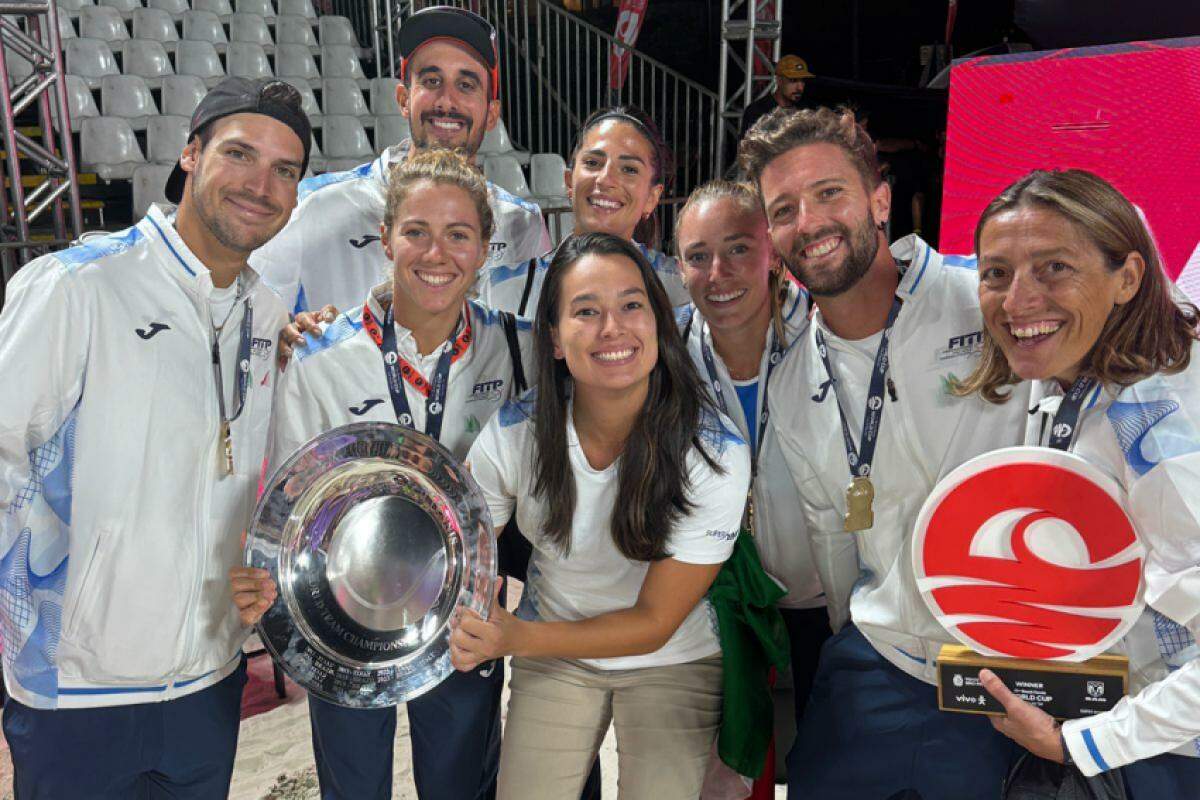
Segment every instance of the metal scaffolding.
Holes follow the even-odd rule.
[[[0,51],[0,126],[4,146],[3,175],[9,191],[0,193],[0,264],[6,284],[21,265],[40,254],[67,245],[82,234],[81,204],[68,111],[56,0],[0,0]],[[33,223],[50,210],[51,232],[34,240]],[[17,126],[17,118],[32,107],[35,111],[37,129],[21,131]]]
[[[718,127],[715,151],[717,175],[724,171],[724,160],[732,151],[730,145],[738,141],[741,117],[746,107],[770,91],[772,86],[774,66],[781,56],[781,31],[783,0],[722,0],[721,45],[721,61],[719,77],[719,103],[721,123]]]

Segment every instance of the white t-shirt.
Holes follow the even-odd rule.
[[[882,331],[861,340],[848,340],[840,338],[833,334],[818,319],[814,324],[819,326],[826,340],[828,357],[836,380],[832,387],[849,426],[856,446],[860,446],[860,442],[866,403],[870,388],[869,384],[882,335]]]
[[[507,403],[486,425],[467,456],[473,475],[485,494],[496,529],[501,529],[516,509],[518,525],[534,546],[519,614],[522,618],[552,621],[576,621],[635,606],[650,563],[627,559],[615,546],[611,532],[611,513],[617,498],[619,460],[602,471],[590,467],[577,438],[572,415],[568,413],[567,430],[569,458],[577,492],[569,552],[566,556],[540,533],[546,514],[545,501],[532,495],[535,403],[530,393],[521,401]],[[713,417],[705,420],[702,438],[712,458],[726,471],[718,475],[694,448],[688,457],[689,496],[695,505],[690,513],[676,524],[666,548],[672,559],[694,564],[719,564],[730,556],[737,536],[750,477],[750,451],[730,422]],[[706,599],[700,601],[662,648],[649,654],[579,661],[598,669],[632,669],[685,663],[720,653],[715,617]]]

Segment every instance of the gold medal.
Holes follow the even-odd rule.
[[[846,490],[846,512],[844,518],[844,531],[853,532],[867,530],[873,526],[873,509],[874,489],[870,478],[865,476],[858,476],[853,478]]]
[[[220,455],[222,459],[223,474],[228,475],[232,475],[234,471],[234,466],[230,425],[228,421],[223,420],[221,424],[220,443]]]
[[[742,524],[742,529],[751,535],[754,535],[754,507],[752,489],[747,495]]]

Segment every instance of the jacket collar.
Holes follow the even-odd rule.
[[[907,265],[903,272],[896,293],[907,303],[918,297],[924,287],[937,284],[944,266],[943,257],[918,236],[913,234],[896,241],[890,246],[890,252],[896,261]]]
[[[210,270],[185,243],[175,227],[176,207],[165,204],[153,204],[137,226],[158,251],[159,261],[173,278],[190,294],[207,299],[213,288]],[[240,274],[242,288],[239,297],[251,292],[257,284],[259,274],[247,265]]]

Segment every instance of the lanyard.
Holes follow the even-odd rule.
[[[875,359],[869,387],[862,431],[857,449],[836,390],[833,395],[838,409],[851,476],[870,478],[874,453],[880,426],[889,362],[888,349],[891,332],[902,304],[898,295],[894,300],[883,330]],[[836,380],[829,360],[826,339],[821,330],[816,327],[815,331],[818,347],[818,351],[831,384],[835,384]]]
[[[1065,395],[1053,419],[1048,446],[1059,450],[1068,451],[1073,440],[1082,406],[1084,400],[1096,385],[1096,379],[1080,375],[1075,380]]]
[[[472,339],[472,332],[469,314],[464,305],[463,316],[465,321],[464,328],[451,347],[443,351],[437,362],[432,382],[427,381],[397,350],[392,308],[389,304],[381,327],[368,306],[364,306],[363,319],[365,328],[380,349],[393,407],[398,423],[405,427],[414,428],[414,421],[404,385],[406,381],[426,398],[426,434],[435,439],[440,438],[450,368],[468,349]]]
[[[211,350],[211,358],[217,393],[220,418],[220,440],[225,474],[232,474],[234,470],[231,431],[231,423],[239,418],[244,410],[250,375],[250,351],[252,342],[253,314],[251,298],[247,296],[243,303],[243,316],[240,333],[237,357],[237,378],[235,386],[234,414],[229,415],[226,408],[219,340],[220,333],[219,329],[214,329]]]
[[[752,479],[757,476],[759,453],[769,418],[768,393],[770,379],[772,372],[782,359],[784,348],[782,344],[771,331],[772,339],[765,378],[760,381],[760,403],[761,411],[758,421],[756,441],[752,443]],[[714,394],[716,400],[724,414],[731,417],[716,367],[712,350],[705,338],[706,325],[700,331],[701,352]]]

